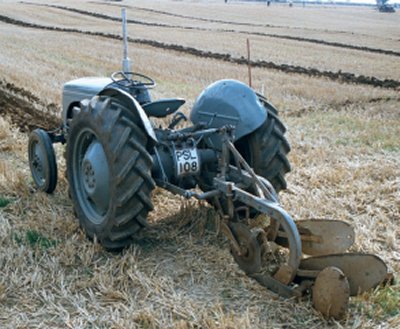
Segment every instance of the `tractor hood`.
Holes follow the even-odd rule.
[[[234,80],[220,80],[210,85],[200,94],[195,103],[191,112],[190,118],[194,124],[201,123],[206,123],[209,128],[217,128],[228,124],[236,127],[234,138],[235,141],[252,132],[262,125],[267,117],[267,112],[254,91],[249,87],[241,82]]]
[[[86,77],[70,81],[64,84],[62,98],[63,96],[63,116],[65,120],[67,113],[71,106],[71,104],[75,104],[86,98],[91,98],[97,94],[107,86],[113,83],[112,78],[98,77]]]

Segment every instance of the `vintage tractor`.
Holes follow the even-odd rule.
[[[334,220],[312,220],[294,221],[279,203],[277,193],[286,187],[285,174],[291,170],[287,157],[290,148],[285,136],[285,128],[278,116],[278,111],[263,97],[244,84],[234,80],[221,80],[210,85],[198,97],[190,113],[191,124],[181,129],[175,129],[187,117],[177,110],[186,102],[180,98],[152,100],[149,91],[156,83],[145,75],[131,72],[127,51],[126,18],[123,10],[124,53],[123,70],[112,74],[110,78],[82,78],[65,83],[63,90],[62,127],[49,133],[38,128],[31,133],[28,147],[30,167],[34,182],[39,190],[49,193],[54,191],[57,181],[56,159],[52,144],[57,142],[66,143],[66,163],[70,197],[81,226],[90,238],[96,238],[106,249],[117,250],[129,245],[142,229],[149,225],[146,218],[153,208],[151,194],[156,185],[182,197],[209,201],[220,215],[220,229],[229,241],[233,257],[243,271],[264,286],[284,297],[300,296],[311,291],[314,305],[324,316],[339,318],[345,314],[349,297],[379,285],[387,277],[387,267],[381,259],[373,255],[345,252],[354,243],[354,231],[347,223]],[[171,116],[167,128],[155,127],[151,118],[164,118]]]

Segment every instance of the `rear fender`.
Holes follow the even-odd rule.
[[[259,98],[251,88],[241,82],[234,80],[220,80],[207,87],[198,97],[194,105],[190,115],[191,121],[195,124],[204,123],[211,128],[217,128],[226,125],[231,125],[235,126],[234,141],[254,131],[264,123],[267,117],[267,112]]]
[[[140,120],[148,136],[153,142],[157,143],[158,142],[153,128],[149,119],[140,104],[129,94],[123,90],[110,87],[103,90],[97,95],[102,96],[106,96],[116,98],[127,106]]]

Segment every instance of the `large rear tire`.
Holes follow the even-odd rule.
[[[147,213],[154,208],[150,196],[155,184],[151,176],[152,159],[146,149],[147,137],[138,119],[125,105],[116,99],[104,96],[95,96],[72,120],[68,136],[66,155],[67,155],[67,176],[69,181],[71,198],[78,218],[82,227],[90,238],[96,237],[101,244],[107,249],[122,249],[131,243],[133,238],[141,229],[147,225]]]
[[[269,180],[277,193],[287,188],[287,184],[285,178],[285,174],[289,172],[291,169],[287,156],[290,150],[290,146],[284,135],[287,130],[277,115],[276,111],[271,105],[267,103],[266,109],[268,113],[267,119],[260,127],[253,132],[237,141],[235,145],[239,151],[257,174]]]
[[[267,112],[267,118],[259,128],[235,142],[235,146],[250,166],[254,169],[255,173],[267,179],[272,185],[277,193],[287,188],[287,184],[285,178],[285,174],[289,172],[291,168],[287,156],[290,150],[290,146],[284,135],[286,131],[284,124],[279,119],[277,110],[263,98],[259,96]],[[217,165],[215,164],[206,168],[200,179],[199,186],[203,191],[208,191],[212,189],[213,179],[217,174],[218,170]],[[227,211],[226,200],[220,197],[219,202],[224,212]],[[251,209],[249,214],[251,218],[257,217],[258,211]],[[238,208],[243,205],[238,202],[234,202],[235,207]],[[218,205],[212,200],[210,202],[215,208]]]

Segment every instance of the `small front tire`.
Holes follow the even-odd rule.
[[[49,194],[55,190],[57,183],[57,166],[55,154],[51,139],[47,132],[42,129],[34,129],[29,136],[28,149],[28,155],[30,168],[33,180],[38,189]]]

